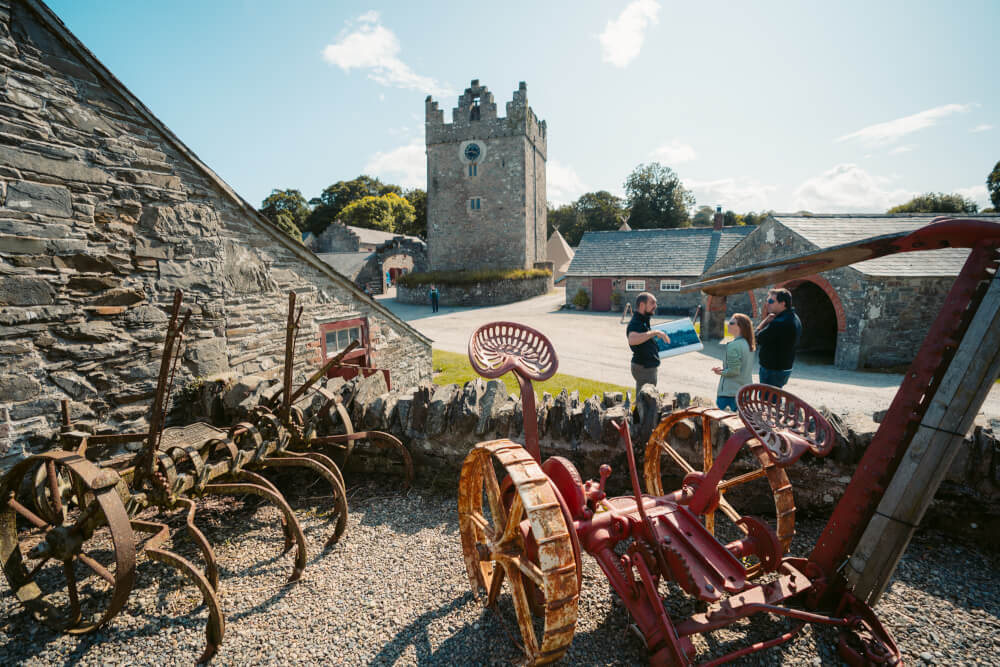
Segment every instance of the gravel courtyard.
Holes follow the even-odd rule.
[[[422,490],[387,495],[375,484],[351,487],[351,522],[343,541],[325,554],[316,550],[324,529],[315,517],[302,522],[310,537],[310,561],[300,584],[283,585],[291,569],[291,556],[280,556],[281,540],[276,511],[253,501],[216,504],[199,513],[199,524],[216,547],[227,626],[225,640],[213,664],[457,665],[510,665],[519,655],[507,633],[515,631],[509,597],[505,592],[500,606],[508,621],[483,608],[471,594],[462,559],[455,498]],[[934,533],[918,535],[904,557],[895,580],[876,611],[900,644],[906,664],[1000,664],[1000,592],[995,584],[1000,558]],[[99,633],[80,637],[56,634],[35,622],[18,605],[4,583],[0,605],[0,665],[190,665],[203,649],[205,609],[195,588],[157,564],[141,558],[137,585],[124,611]],[[592,558],[584,555],[584,577],[576,636],[563,664],[596,665],[645,664],[643,648]],[[837,665],[836,632],[806,627],[792,642],[733,664],[748,665]],[[713,634],[713,645],[699,643],[699,659],[785,631],[782,620],[742,625]],[[823,523],[815,520],[803,522],[791,552],[806,554]],[[671,611],[692,613],[694,607],[678,596]],[[182,542],[181,553],[192,553]]]

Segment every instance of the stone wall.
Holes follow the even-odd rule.
[[[68,397],[74,419],[95,428],[142,428],[156,380],[169,306],[175,288],[184,289],[184,306],[193,310],[177,380],[180,388],[195,378],[227,374],[277,374],[281,361],[289,289],[296,292],[304,309],[297,358],[300,370],[316,366],[320,324],[341,319],[368,317],[374,365],[392,370],[394,385],[414,385],[430,377],[430,342],[361,292],[262,217],[201,162],[87,52],[43,4],[0,0],[0,80],[0,294],[0,459],[9,461],[48,444],[56,427],[59,401]]]
[[[520,280],[505,280],[477,283],[469,285],[438,285],[440,306],[485,306],[507,304],[546,294],[552,285],[552,279],[551,275]],[[404,303],[430,305],[429,286],[425,285],[410,288],[399,284],[396,299]]]
[[[791,289],[804,281],[813,282],[825,293],[837,315],[835,366],[843,369],[880,368],[907,364],[913,359],[955,278],[888,278],[867,276],[850,265],[780,285]],[[710,268],[712,272],[813,251],[816,247],[772,218],[768,219]],[[767,288],[753,290],[760,314],[766,300]],[[811,323],[803,320],[803,328],[809,327]],[[703,301],[707,306],[709,300],[703,296]]]
[[[415,389],[388,392],[380,374],[347,383],[333,378],[325,388],[342,394],[356,430],[364,429],[389,431],[401,439],[413,455],[419,483],[455,487],[461,462],[475,443],[503,437],[523,443],[523,415],[520,402],[500,380],[466,382],[465,386],[423,384]],[[588,398],[564,391],[555,396],[544,392],[537,402],[538,428],[542,458],[558,455],[570,459],[585,479],[598,479],[600,466],[607,462],[614,470],[607,487],[612,494],[631,494],[623,445],[614,423],[633,413],[628,397],[615,392]],[[923,523],[969,535],[1000,548],[1000,419],[992,424],[979,424],[963,444]],[[796,506],[799,512],[829,516],[879,426],[870,417],[855,415],[833,415],[824,410],[837,432],[836,444],[828,457],[818,458],[808,454],[786,469],[794,488]],[[709,401],[684,394],[661,395],[647,386],[635,404],[635,419],[630,425],[641,481],[645,444],[656,425],[672,412]],[[770,486],[763,480],[728,490],[726,498],[743,513],[774,514]],[[210,391],[199,410],[204,414],[225,414],[226,424],[241,418],[269,390],[263,385],[244,397],[241,405],[225,401],[228,393],[212,399]],[[671,445],[699,470],[702,453],[700,420],[692,420],[688,433],[676,428],[670,435]],[[733,463],[727,478],[757,469],[756,460],[744,450]],[[683,474],[663,460],[664,489],[680,488]],[[713,429],[712,436],[716,455],[731,432],[725,427]],[[324,399],[304,402],[307,414],[319,408]],[[359,457],[355,464],[371,471],[372,462]],[[321,430],[321,435],[338,429]]]
[[[431,270],[468,270],[526,268],[546,259],[546,125],[538,120],[527,104],[526,84],[522,83],[507,106],[507,117],[499,117],[492,93],[475,79],[459,99],[453,113],[453,122],[446,124],[437,103],[427,97],[425,130],[428,173],[428,250]],[[479,152],[471,159],[465,150],[473,143]]]
[[[313,243],[316,252],[322,253],[337,252],[360,252],[360,238],[344,224],[333,222],[316,237]]]
[[[658,314],[681,315],[692,316],[702,300],[702,295],[698,292],[685,292],[660,290],[662,280],[679,280],[682,286],[686,284],[696,282],[697,277],[662,275],[653,277],[624,276],[612,278],[612,295],[611,310],[620,312],[628,302],[634,307],[639,291],[626,291],[626,280],[645,280],[645,290],[657,298]],[[568,276],[564,279],[566,303],[572,304],[574,296],[582,289],[587,293],[591,304],[590,309],[593,309],[593,277]],[[746,294],[730,296],[728,308],[729,315],[735,312],[749,313],[751,308],[750,297]]]

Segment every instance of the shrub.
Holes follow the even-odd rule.
[[[458,286],[474,284],[484,282],[492,282],[504,280],[525,280],[543,277],[551,276],[551,271],[544,269],[508,269],[504,270],[464,271],[438,271],[414,273],[408,273],[399,277],[398,284],[408,288],[412,288],[430,284]]]
[[[611,296],[612,303],[615,310],[619,310],[623,307],[624,299],[620,292],[613,292]]]
[[[575,305],[582,309],[587,309],[590,303],[590,299],[589,295],[582,287],[572,298],[571,302]]]

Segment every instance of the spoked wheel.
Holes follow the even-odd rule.
[[[116,487],[121,480],[115,471],[99,468],[74,452],[51,452],[29,458],[11,469],[0,481],[0,556],[8,583],[22,604],[50,627],[72,633],[85,633],[95,630],[116,615],[124,605],[132,589],[135,572],[135,542],[128,515]],[[14,496],[26,477],[32,492],[24,505]]]
[[[644,459],[644,475],[647,492],[655,496],[664,495],[662,462],[666,459],[669,466],[685,475],[699,471],[668,443],[668,437],[672,429],[683,420],[700,420],[702,435],[702,472],[707,472],[713,464],[712,423],[724,423],[734,432],[745,427],[738,415],[714,408],[693,408],[672,414],[660,423],[654,430],[647,444]],[[783,552],[787,552],[795,531],[795,507],[792,487],[784,470],[778,468],[757,439],[752,439],[747,443],[760,468],[719,482],[718,488],[721,494],[734,488],[764,477],[770,486],[775,506],[776,532]],[[735,524],[743,517],[723,496],[717,509]],[[705,515],[705,527],[714,534],[715,530],[715,511]],[[755,576],[761,572],[760,563],[748,569],[748,576]],[[747,528],[739,524],[739,529],[745,533]]]
[[[328,406],[333,408],[322,415],[330,435],[316,437],[317,430],[315,423],[304,426],[304,440],[311,446],[324,446],[339,450],[336,460],[341,468],[346,470],[349,458],[353,455],[368,458],[376,456],[389,458],[389,467],[393,472],[398,471],[403,478],[404,488],[410,488],[414,478],[413,460],[410,453],[400,440],[391,434],[380,431],[356,431],[345,407],[339,400],[331,400]]]
[[[553,486],[533,457],[521,446],[507,439],[477,444],[466,458],[461,473],[459,495],[459,522],[465,561],[473,591],[486,593],[486,606],[495,605],[507,580],[523,643],[522,647],[529,664],[543,664],[557,660],[564,654],[572,640],[576,624],[579,584],[571,536]],[[529,582],[542,592],[544,597],[541,633],[537,629],[532,617]],[[507,509],[502,495],[495,464],[510,477],[516,492]]]

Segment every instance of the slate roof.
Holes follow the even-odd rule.
[[[725,228],[717,232],[710,227],[669,229],[654,229],[623,231],[585,232],[567,271],[566,276],[700,276],[719,258],[756,228],[749,226]]]
[[[400,237],[423,244],[425,242],[415,236],[404,235],[367,228],[352,226],[345,226],[356,235],[362,244],[371,245],[379,245],[396,237]]]
[[[337,252],[333,253],[317,253],[316,256],[322,261],[329,266],[350,279],[356,281],[361,271],[374,253],[370,252]]]
[[[868,214],[818,215],[802,216],[778,214],[771,216],[778,222],[819,248],[825,248],[871,237],[914,230],[927,225],[937,216],[932,214],[918,215],[886,215]],[[853,264],[852,268],[866,275],[882,277],[950,277],[958,275],[970,251],[966,249],[944,249],[917,253],[903,253]],[[1000,223],[1000,215],[992,214],[959,216]]]

